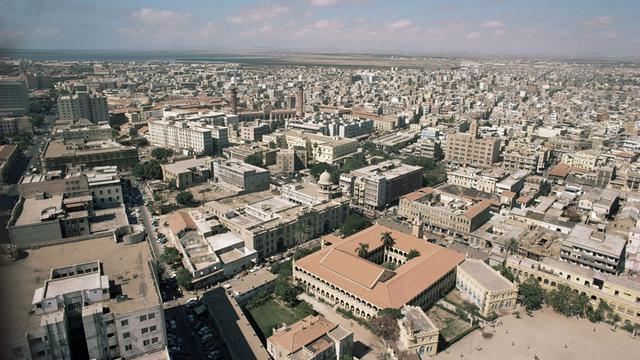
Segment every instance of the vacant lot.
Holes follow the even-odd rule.
[[[632,339],[630,334],[620,329],[612,331],[611,326],[603,323],[594,324],[585,319],[568,318],[558,314],[546,308],[543,312],[535,312],[533,318],[525,315],[519,320],[512,315],[501,317],[503,324],[495,328],[486,328],[484,337],[481,330],[477,330],[469,334],[436,356],[436,359],[472,359],[477,360],[510,359],[527,359],[532,360],[537,358],[541,360],[560,359],[566,360],[613,359],[619,360],[632,359],[638,359],[638,351],[640,351],[640,335]]]
[[[265,338],[271,336],[274,327],[279,327],[284,323],[288,325],[292,324],[311,314],[307,305],[302,302],[290,309],[280,304],[273,299],[260,306],[249,310],[249,311],[254,320],[258,325]]]
[[[470,327],[469,322],[462,321],[458,316],[451,314],[437,306],[435,306],[428,310],[427,315],[433,320],[435,324],[440,330],[440,334],[447,342]]]

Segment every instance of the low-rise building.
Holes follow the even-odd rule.
[[[216,159],[213,162],[213,180],[220,186],[228,190],[238,193],[248,193],[262,191],[269,189],[270,178],[270,174],[268,170],[238,160]]]
[[[305,133],[297,131],[282,131],[263,136],[263,143],[268,145],[271,141],[279,145],[284,141],[289,149],[300,148],[307,149],[309,157],[317,162],[321,162],[331,164],[342,162],[357,151],[359,144],[357,140],[333,137],[316,134]]]
[[[440,330],[435,326],[433,322],[424,312],[420,307],[407,305],[402,308],[401,312],[403,316],[398,322],[400,331],[398,344],[401,349],[406,350],[410,353],[416,354],[422,359],[428,356],[433,356],[437,353],[440,334]]]
[[[209,157],[202,157],[177,161],[172,163],[161,165],[164,181],[169,183],[175,181],[175,188],[182,189],[201,183],[205,182],[213,177],[213,159]]]
[[[87,142],[96,141],[108,141],[113,139],[113,129],[106,123],[96,124],[92,123],[85,119],[77,119],[61,125],[57,125],[51,130],[53,140],[82,140]]]
[[[306,291],[331,304],[352,312],[356,316],[368,319],[375,317],[379,311],[388,308],[400,309],[406,305],[414,305],[425,309],[431,306],[455,286],[456,266],[464,260],[464,255],[440,246],[426,242],[413,236],[376,224],[345,239],[329,236],[323,238],[325,247],[309,256],[293,261],[293,279]],[[384,246],[381,237],[388,232],[394,240],[393,246]],[[388,262],[396,266],[395,270],[391,270],[383,265]],[[407,257],[413,250],[419,254],[415,257]]]
[[[33,129],[30,117],[26,116],[15,117],[11,116],[2,116],[0,119],[0,136],[6,136],[14,134],[29,134],[33,133]]]
[[[480,313],[486,317],[493,313],[498,314],[508,312],[515,309],[518,293],[518,289],[516,285],[512,283],[497,272],[484,262],[476,259],[467,259],[457,267],[456,286],[461,292],[463,297],[478,307]]]
[[[275,360],[287,360],[291,359],[302,360],[312,360],[316,359],[337,360],[351,358],[353,347],[353,332],[340,324],[336,325],[319,315],[315,316],[311,315],[291,325],[280,328],[275,330],[272,336],[267,339],[267,350],[269,354]]]
[[[599,226],[597,230],[587,225],[577,224],[573,229],[567,238],[562,241],[562,246],[560,254],[560,260],[592,269],[596,271],[613,274],[617,274],[623,270],[625,254],[626,239],[615,234],[605,232],[604,226]]]
[[[5,145],[0,145],[0,184],[5,182],[10,170],[12,169],[20,153],[16,145],[3,144]]]
[[[139,162],[138,152],[137,148],[130,146],[124,146],[112,141],[103,141],[81,142],[56,140],[51,141],[46,144],[41,157],[41,163],[43,171],[60,170],[64,171],[71,166],[83,165],[87,168],[116,165],[119,170],[129,170]]]

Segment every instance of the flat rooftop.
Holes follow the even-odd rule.
[[[26,198],[23,205],[21,214],[15,222],[15,226],[19,226],[33,224],[41,222],[40,217],[45,209],[51,208],[62,209],[62,195],[54,195],[49,198],[40,199],[33,197]]]
[[[211,160],[209,157],[202,157],[204,158],[199,158],[183,160],[172,163],[162,165],[162,168],[166,171],[176,174],[184,173],[192,170],[190,169],[206,166],[207,162]]]
[[[351,172],[352,175],[361,176],[365,176],[380,175],[390,179],[418,171],[422,171],[422,168],[418,166],[413,166],[404,164],[399,161],[390,160],[358,169]]]
[[[93,261],[100,261],[105,275],[122,288],[122,294],[127,295],[129,300],[118,302],[114,299],[107,301],[111,311],[118,313],[126,313],[137,309],[160,304],[148,262],[151,257],[147,242],[130,245],[116,244],[112,236],[101,238],[45,247],[28,251],[28,256],[11,264],[0,267],[0,287],[12,290],[0,292],[0,301],[3,305],[1,312],[3,321],[12,326],[10,337],[21,336],[31,329],[40,327],[40,315],[30,315],[34,291],[44,285],[45,280],[49,279],[51,269]]]
[[[233,278],[226,283],[230,286],[230,290],[237,296],[244,294],[251,291],[256,288],[276,280],[278,277],[265,268],[263,268],[251,273],[249,273],[245,276],[238,278]]]
[[[457,267],[469,274],[485,288],[492,292],[496,292],[511,289],[517,286],[507,280],[485,263],[483,261],[474,259],[467,259]]]

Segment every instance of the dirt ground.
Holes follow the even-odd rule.
[[[503,324],[493,328],[489,328],[484,331],[492,334],[483,336],[482,330],[476,330],[435,357],[436,360],[459,359],[465,358],[476,360],[511,359],[515,360],[526,359],[554,360],[559,359],[567,360],[610,359],[622,360],[627,359],[639,359],[640,349],[640,335],[632,339],[630,334],[620,328],[613,332],[610,325],[602,323],[594,324],[585,319],[568,318],[558,314],[549,309],[535,312],[533,318],[524,314],[519,320],[512,315],[501,317]]]

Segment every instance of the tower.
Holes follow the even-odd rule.
[[[471,121],[470,128],[469,132],[473,139],[474,137],[474,139],[478,138],[478,126],[477,119],[476,121],[475,119]]]
[[[237,95],[237,89],[236,87],[232,87],[231,90],[230,100],[231,110],[232,114],[237,114],[237,100],[238,102]]]
[[[303,117],[304,115],[304,89],[302,84],[299,84],[296,91],[296,116],[299,117]]]

